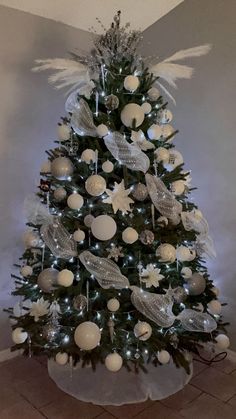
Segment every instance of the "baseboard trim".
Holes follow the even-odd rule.
[[[7,349],[0,351],[0,363],[11,359],[16,357],[20,355],[22,352],[21,350],[11,351],[10,348],[7,348]]]

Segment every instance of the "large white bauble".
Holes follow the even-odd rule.
[[[66,190],[62,187],[57,188],[53,193],[53,197],[54,195],[55,200],[59,202],[65,199],[67,195],[67,194]]]
[[[230,341],[228,337],[224,334],[219,334],[215,339],[217,343],[216,344],[217,348],[221,350],[226,350],[230,345]]]
[[[57,280],[58,285],[62,286],[67,287],[71,286],[73,283],[74,277],[74,273],[71,271],[67,269],[64,269],[58,273]]]
[[[152,108],[151,104],[147,102],[144,102],[141,106],[142,110],[143,108],[144,114],[149,114],[151,112]]]
[[[155,101],[160,97],[160,93],[158,89],[154,87],[153,87],[149,89],[147,93],[149,98],[151,101]]]
[[[168,162],[170,157],[170,151],[163,147],[158,147],[154,152],[155,156],[155,160],[156,158],[157,162],[160,162],[166,163]]]
[[[111,298],[113,299],[108,300],[107,305],[108,310],[112,312],[115,312],[119,310],[120,306],[119,300],[115,298]]]
[[[107,215],[101,215],[93,219],[93,221],[91,227],[91,229],[93,236],[100,240],[104,241],[109,240],[115,235],[117,228],[117,226],[115,220],[111,217]]]
[[[12,335],[12,339],[15,344],[21,344],[25,342],[28,336],[27,332],[24,331],[22,327],[17,327],[17,328],[13,330]]]
[[[109,160],[105,161],[102,165],[102,170],[106,173],[111,173],[113,171],[114,167],[113,163],[110,161]]]
[[[188,279],[191,278],[192,274],[192,270],[188,267],[183,267],[181,270],[181,274],[186,281]]]
[[[214,287],[211,288],[211,290],[215,295],[217,298],[219,296],[220,292],[219,288],[218,288],[214,286]]]
[[[62,365],[63,366],[67,364],[68,360],[68,358],[69,358],[67,353],[66,352],[62,353],[64,352],[58,352],[55,357],[56,362],[58,365]]]
[[[69,140],[71,131],[71,129],[68,125],[64,124],[60,124],[62,125],[58,125],[57,129],[57,133],[59,141],[65,141]]]
[[[74,210],[78,210],[82,207],[84,203],[84,199],[83,198],[80,194],[76,193],[74,193],[70,195],[69,196],[67,199],[67,203],[68,207]]]
[[[164,167],[167,169],[165,170],[171,171],[175,169],[175,168],[181,164],[183,164],[184,160],[182,155],[179,151],[174,149],[170,149],[169,154],[169,161],[165,162]]]
[[[36,247],[40,246],[40,244],[41,240],[39,234],[35,231],[29,230],[25,232],[23,236],[23,241],[26,248]]]
[[[129,244],[133,244],[134,242],[138,240],[138,235],[137,231],[133,228],[131,227],[127,227],[122,233],[122,239],[125,243]]]
[[[217,300],[214,300],[210,301],[207,305],[208,309],[207,307],[208,312],[212,314],[213,315],[218,315],[220,314],[222,310],[222,306],[220,302]]]
[[[92,160],[93,164],[96,160],[96,154],[94,150],[90,149],[87,149],[83,151],[81,155],[81,160],[86,163],[89,164],[90,164]]]
[[[137,76],[129,75],[125,77],[124,82],[124,88],[129,91],[132,92],[136,90],[140,84],[139,79]]]
[[[101,337],[101,333],[99,328],[96,323],[89,321],[87,321],[82,323],[75,329],[74,338],[75,342],[78,347],[83,350],[91,350],[98,346],[100,342]]]
[[[40,170],[40,173],[50,173],[51,171],[51,162],[50,160],[46,160],[46,161],[42,163]]]
[[[176,257],[180,262],[184,262],[189,260],[191,256],[191,253],[189,249],[185,246],[181,245],[182,246],[177,247],[176,252]]]
[[[170,356],[169,352],[165,350],[160,350],[162,351],[159,351],[157,355],[158,361],[162,364],[167,364],[170,360]]]
[[[146,322],[138,321],[138,322],[134,327],[134,333],[137,338],[142,341],[145,341],[149,339],[152,334],[152,327]]]
[[[156,254],[161,262],[172,263],[175,261],[176,257],[176,251],[175,247],[170,244],[166,243],[164,243],[159,246],[156,251]]]
[[[136,128],[141,125],[144,119],[144,112],[142,108],[137,104],[133,103],[129,103],[122,109],[120,117],[122,122],[126,127],[135,128]],[[135,119],[135,123],[134,125],[134,121]]]
[[[89,176],[85,183],[85,188],[88,193],[92,196],[99,196],[103,194],[105,192],[106,188],[106,182],[104,178],[101,176],[96,174],[94,175]]]
[[[26,277],[32,275],[33,271],[32,267],[27,265],[23,266],[22,265],[20,272],[23,277]]]
[[[179,180],[172,182],[171,186],[171,190],[173,194],[177,196],[182,195],[185,191],[185,182],[182,180]]]
[[[163,109],[165,110],[162,110],[160,118],[160,122],[163,124],[165,124],[171,122],[173,118],[173,115],[171,111],[167,109]]]
[[[86,227],[91,228],[91,226],[95,218],[92,214],[89,214],[85,216],[84,219],[84,223]]]
[[[150,140],[156,140],[160,139],[160,138],[162,135],[162,126],[155,124],[154,124],[150,126],[147,131],[148,136]]]
[[[103,137],[107,135],[109,131],[107,126],[105,124],[101,124],[99,125],[98,125],[96,129],[97,133],[98,136],[102,138]]]
[[[73,238],[76,242],[80,242],[84,240],[85,239],[85,235],[84,231],[81,230],[80,229],[76,230],[73,234]]]
[[[71,160],[66,157],[62,157],[62,156],[54,159],[51,164],[51,170],[52,176],[53,176],[59,180],[67,180],[73,173],[74,168],[72,163]]]
[[[118,372],[121,368],[123,364],[123,360],[121,356],[119,354],[115,353],[110,353],[112,354],[108,354],[105,359],[105,365],[108,370],[112,372]]]
[[[47,268],[40,272],[40,273],[37,280],[38,285],[44,292],[49,293],[53,290],[55,284],[56,284],[59,271],[53,268]]]

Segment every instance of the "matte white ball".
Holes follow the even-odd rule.
[[[102,165],[102,170],[106,173],[111,173],[113,171],[114,167],[113,163],[110,161],[109,160],[105,161]]]
[[[50,173],[51,171],[51,161],[49,160],[45,160],[47,161],[43,162],[40,170],[40,173]]]
[[[68,360],[68,358],[69,358],[67,353],[66,352],[62,353],[63,352],[58,352],[55,357],[56,363],[59,365],[63,366],[67,364]]]
[[[141,106],[141,107],[143,110],[144,114],[149,114],[151,112],[152,108],[151,104],[147,102],[144,102]]]
[[[127,127],[133,128],[134,127],[136,128],[141,125],[144,119],[144,112],[142,108],[138,105],[134,103],[130,103],[126,105],[125,106],[121,112],[121,120],[123,124]]]
[[[171,135],[173,134],[174,130],[174,129],[171,125],[167,124],[163,125],[162,126],[162,137],[165,139]],[[166,142],[168,142],[172,141],[174,137],[173,136]]]
[[[182,195],[185,191],[185,182],[182,180],[176,180],[178,181],[174,181],[171,185],[171,190],[173,194],[177,196]]]
[[[188,267],[183,267],[181,270],[181,274],[186,281],[188,279],[191,278],[192,274],[192,270]]]
[[[22,265],[20,272],[23,277],[27,277],[31,275],[32,275],[33,271],[32,267],[27,265],[23,266]]]
[[[84,223],[86,227],[91,228],[91,226],[95,218],[92,214],[89,214],[85,216],[84,219]]]
[[[173,118],[173,115],[171,111],[167,109],[163,109],[165,110],[162,110],[160,118],[160,122],[163,124],[165,124],[171,122]]]
[[[149,89],[147,93],[149,98],[151,101],[155,101],[160,97],[160,93],[158,89],[154,87],[153,87]]]
[[[216,344],[217,348],[221,350],[226,350],[230,345],[230,341],[228,337],[224,334],[219,334],[215,339],[217,343]]]
[[[139,79],[137,76],[129,75],[125,77],[124,82],[124,88],[129,91],[132,92],[136,90],[140,84]]]
[[[66,287],[70,287],[73,283],[74,277],[74,273],[71,271],[67,269],[62,269],[64,270],[60,271],[57,277],[57,281],[58,285]]]
[[[93,221],[91,227],[91,229],[93,236],[100,240],[104,241],[109,240],[115,235],[117,230],[117,226],[115,220],[111,217],[107,215],[101,215],[93,219]]]
[[[118,372],[121,368],[123,364],[123,360],[121,356],[119,354],[115,353],[110,353],[112,354],[108,354],[105,359],[105,365],[108,370],[112,372]]]
[[[164,243],[159,246],[156,251],[156,254],[161,262],[172,263],[175,261],[176,257],[176,251],[175,247],[170,244],[166,243]]]
[[[169,363],[170,359],[170,355],[168,351],[164,350],[162,350],[158,352],[157,356],[158,360],[161,364],[165,364]]]
[[[76,242],[80,242],[84,240],[85,239],[85,235],[84,231],[83,231],[79,229],[77,230],[73,233],[73,237]]]
[[[68,207],[74,210],[78,210],[82,207],[84,203],[84,199],[83,198],[80,194],[76,193],[70,194],[67,200],[67,203]]]
[[[137,231],[133,228],[131,227],[127,227],[122,233],[122,239],[125,243],[129,244],[133,244],[134,242],[138,240],[138,235]]]
[[[26,248],[37,247],[39,246],[41,241],[40,238],[39,234],[35,231],[29,230],[25,232],[23,236],[23,241]]]
[[[114,312],[118,311],[120,307],[120,303],[118,299],[114,298],[113,298],[109,300],[108,299],[107,306],[108,310],[112,312]]]
[[[59,180],[67,180],[73,173],[74,168],[72,163],[71,160],[66,157],[58,157],[54,159],[51,164],[51,170],[52,176],[53,176]]]
[[[146,322],[138,321],[138,322],[134,327],[134,333],[137,338],[142,341],[146,341],[147,340],[151,337],[152,333],[152,327]]]
[[[40,272],[40,273],[37,280],[38,285],[44,292],[49,293],[53,290],[55,284],[56,284],[59,271],[53,268],[47,268]]]
[[[182,245],[180,246],[176,249],[176,258],[181,262],[188,261],[190,259],[191,255],[191,253],[189,249],[185,246]]]
[[[70,126],[69,126],[65,124],[61,124],[63,125],[58,125],[57,129],[57,133],[59,141],[65,141],[69,140],[70,136],[71,130]]]
[[[85,183],[85,188],[88,193],[92,196],[99,196],[103,194],[105,192],[106,188],[106,182],[104,178],[102,176],[98,175],[93,175],[89,176]]]
[[[87,149],[83,151],[81,155],[81,160],[86,163],[89,164],[92,162],[94,163],[96,160],[96,154],[94,150],[90,149]]]
[[[150,126],[147,131],[148,136],[150,140],[156,140],[160,139],[160,138],[162,135],[162,126],[155,124],[154,124]]]
[[[17,327],[17,328],[13,330],[12,335],[12,339],[15,344],[21,344],[25,342],[28,337],[28,336],[27,332],[24,331],[22,327]]]
[[[156,149],[154,153],[155,155],[155,159],[158,161],[156,162],[160,162],[167,163],[168,162],[170,157],[170,151],[163,147],[160,147]]]
[[[107,126],[105,124],[101,124],[99,125],[98,125],[96,129],[97,133],[98,136],[102,138],[103,137],[107,135],[109,131]]]
[[[55,200],[59,202],[65,199],[67,195],[67,194],[66,190],[63,187],[59,187],[61,188],[57,188],[53,193],[53,197],[54,195]]]
[[[218,288],[214,286],[214,287],[211,288],[211,290],[215,295],[216,296],[218,297],[220,293],[220,292],[219,288]]]
[[[164,167],[167,169],[165,170],[171,171],[175,169],[175,168],[181,164],[183,164],[184,160],[182,155],[179,151],[174,149],[170,149],[169,154],[169,161],[165,162]]]
[[[208,309],[207,307],[208,312],[212,314],[213,315],[217,315],[221,314],[222,308],[221,303],[217,300],[214,300],[210,301],[207,305]]]
[[[88,321],[82,323],[75,329],[74,338],[75,342],[78,347],[83,350],[91,350],[98,346],[100,342],[101,337],[101,333],[99,327],[95,323]]]

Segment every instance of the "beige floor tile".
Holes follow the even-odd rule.
[[[108,412],[105,412],[103,413],[97,417],[95,418],[98,419],[113,419],[116,417],[114,416]]]
[[[184,389],[173,395],[161,401],[161,403],[170,408],[174,410],[179,410],[183,408],[186,404],[190,402],[196,398],[201,394],[201,390],[198,389],[190,384],[189,384],[184,387]]]
[[[135,416],[135,419],[183,419],[178,412],[175,412],[169,408],[165,406],[159,402],[155,402],[153,405],[146,409],[142,412]],[[124,416],[123,419],[127,419]]]
[[[228,405],[229,404],[235,408],[235,412],[236,410],[236,396],[232,396],[234,397],[232,398],[228,401]],[[236,417],[236,414],[235,415]]]
[[[227,374],[231,374],[234,371],[236,371],[236,363],[229,359],[230,358],[225,358],[223,361],[212,363],[212,367],[217,369]]]
[[[208,367],[209,366],[203,363],[198,361],[194,361],[193,364],[193,377],[197,376],[200,373],[204,370],[206,370]]]
[[[190,383],[205,392],[212,395],[217,398],[223,401],[226,401],[233,397],[236,393],[236,377],[221,372],[215,369],[210,367],[206,372],[204,371],[195,377]]]
[[[124,406],[104,406],[102,407],[117,418],[127,419],[132,418],[142,411],[146,408],[155,403],[149,400],[148,401],[141,403],[122,405]]]
[[[49,419],[91,419],[97,417],[105,411],[101,407],[89,403],[85,403],[78,400],[63,393],[62,397],[50,404],[41,408],[40,411]]]
[[[37,379],[39,377],[45,377],[45,380],[48,375],[47,370],[41,365],[33,359],[26,358],[19,356],[10,362],[6,364],[0,365],[0,385],[5,382],[10,382],[14,388],[18,389],[17,388],[22,382],[29,381],[33,379]]]
[[[199,396],[199,397],[189,404],[183,409],[180,412],[183,417],[187,419],[235,419],[236,415],[235,414],[235,409],[232,408],[232,406],[222,402],[207,394],[203,394]]]
[[[42,415],[35,409],[27,402],[28,401],[23,400],[21,402],[17,403],[12,406],[5,409],[1,411],[0,416],[1,419],[42,419],[45,417]]]
[[[21,383],[18,392],[34,406],[34,407],[39,408],[48,404],[58,399],[65,395],[48,376],[46,379],[40,377],[36,380],[33,380]]]
[[[0,396],[0,416],[1,418],[1,413],[4,409],[12,407],[13,405],[22,401],[23,400],[21,396],[16,392],[12,389],[8,383],[5,383],[5,386],[1,385]]]

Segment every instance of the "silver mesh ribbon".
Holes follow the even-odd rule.
[[[147,188],[151,199],[154,205],[159,212],[164,216],[168,218],[174,217],[182,212],[182,204],[176,200],[173,194],[167,189],[165,185],[160,178],[149,174],[146,174],[145,176]]]
[[[217,324],[213,317],[206,313],[197,312],[197,311],[190,309],[184,309],[177,317],[178,320],[180,320],[182,326],[185,330],[190,331],[209,333],[210,333],[217,328]]]
[[[97,136],[96,127],[93,120],[93,115],[87,103],[84,99],[80,99],[79,103],[77,105],[76,103],[76,108],[73,112],[71,119],[71,125],[74,130],[78,135],[83,136],[91,136],[93,137]]]
[[[88,251],[83,251],[79,256],[80,260],[85,267],[96,279],[101,287],[105,289],[112,288],[118,289],[129,288],[129,282],[127,278],[122,274],[118,266],[114,262],[109,259],[97,257]]]
[[[51,251],[55,257],[66,259],[70,259],[73,257],[77,256],[77,245],[70,234],[65,228],[61,222],[59,218],[54,217],[53,222],[47,224],[43,224],[40,230],[41,235],[46,245]]]
[[[147,155],[135,144],[131,144],[125,139],[123,135],[116,131],[109,134],[104,137],[104,141],[107,148],[115,159],[128,168],[135,171],[140,171],[146,173],[150,165],[150,161]]]
[[[182,222],[185,229],[187,231],[193,230],[199,233],[203,234],[207,234],[209,230],[208,224],[205,218],[204,217],[200,218],[195,215],[194,211],[190,211],[192,212],[182,212],[181,215]]]
[[[199,234],[196,240],[195,244],[195,248],[198,256],[206,256],[210,258],[214,258],[216,257],[216,253],[213,240],[209,235],[201,234]]]
[[[66,112],[71,113],[72,113],[77,109],[79,108],[79,102],[78,98],[79,90],[78,88],[77,90],[73,91],[68,97],[65,103],[65,108]]]

